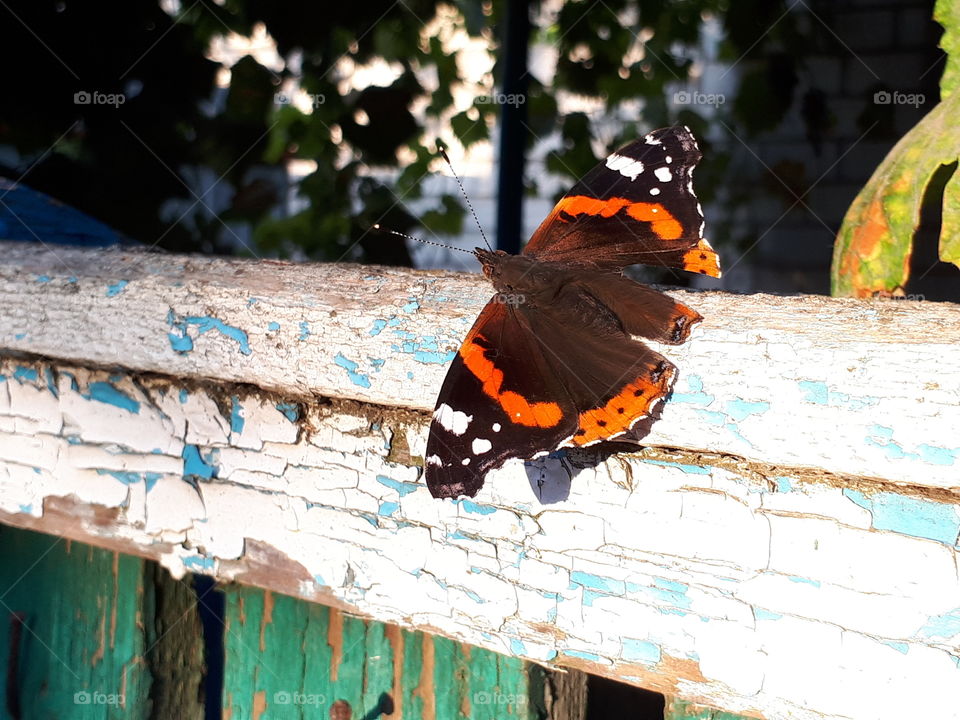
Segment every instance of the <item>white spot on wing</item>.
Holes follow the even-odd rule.
[[[492,430],[495,432],[500,432],[501,428],[501,424],[499,423],[494,423],[492,426]]]
[[[492,443],[487,439],[481,438],[477,438],[473,440],[471,448],[474,455],[479,455],[488,452],[492,449]]]
[[[453,410],[449,405],[442,403],[435,411],[433,417],[444,429],[453,434],[459,436],[463,434],[472,420],[473,416],[469,416],[465,413]]]
[[[656,196],[654,195],[659,195],[661,191],[660,190],[660,189],[655,187],[650,189],[650,194]]]
[[[635,180],[644,170],[644,166],[642,162],[629,157],[613,153],[606,160],[606,167],[610,169],[619,172],[622,176],[627,177],[631,180]]]
[[[665,158],[665,162],[668,164],[672,163],[672,157],[668,155]]]
[[[442,461],[440,457],[436,455],[431,455],[426,458],[426,465],[433,465],[442,467]]]
[[[662,182],[668,182],[672,179],[672,175],[670,169],[666,167],[657,168],[654,172],[654,175]]]
[[[470,464],[470,458],[465,458],[461,461],[461,465],[466,466]]]
[[[660,140],[656,139],[648,133],[645,137],[646,144],[651,145],[660,145],[662,144]]]

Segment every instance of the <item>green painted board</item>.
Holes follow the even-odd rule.
[[[542,716],[542,702],[531,698],[531,668],[521,660],[421,633],[347,616],[337,610],[252,588],[227,587],[225,644],[224,717],[291,720],[332,717],[330,708],[349,706],[351,718],[368,720],[403,716],[404,720],[536,718]]]
[[[700,705],[685,702],[676,698],[670,699],[668,698],[664,712],[664,720],[749,720],[748,717],[726,712]]]
[[[144,561],[46,535],[0,526],[0,670],[4,682],[0,683],[0,719],[12,719],[19,706],[19,717],[55,720],[92,720],[149,717],[150,674],[144,659],[145,648],[141,615]]]

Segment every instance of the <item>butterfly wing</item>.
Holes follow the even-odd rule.
[[[676,126],[654,131],[620,149],[594,168],[561,199],[533,235],[523,252],[540,260],[603,268],[618,269],[637,263],[674,268],[720,277],[719,257],[703,236],[703,213],[692,186],[692,172],[702,155],[689,128]]]
[[[557,448],[572,436],[576,429],[576,417],[569,397],[545,356],[545,349],[532,332],[526,317],[499,295],[485,306],[454,359],[441,388],[429,432],[425,458],[426,483],[433,497],[474,496],[482,486],[485,474],[513,457],[530,458],[540,452]]]

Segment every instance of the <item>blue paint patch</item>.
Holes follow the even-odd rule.
[[[108,382],[94,382],[89,385],[88,390],[88,394],[83,396],[89,399],[118,407],[134,414],[138,414],[140,410],[140,403]]]
[[[363,512],[358,512],[359,517],[360,517],[367,521],[370,525],[376,529],[379,529],[379,523],[375,515],[371,513]]]
[[[56,398],[60,397],[56,381],[56,376],[52,369],[48,366],[44,371],[48,391]]]
[[[739,399],[735,399],[726,402],[726,412],[735,422],[739,422],[752,415],[762,414],[768,411],[770,407],[770,403],[765,401],[760,401],[752,402]]]
[[[520,640],[516,638],[511,638],[510,644],[510,648],[511,652],[515,655],[523,655],[527,653],[527,650],[524,643]]]
[[[118,480],[124,484],[129,485],[137,484],[143,479],[139,473],[127,471],[118,471],[101,469],[97,469],[96,472],[100,475],[108,475]]]
[[[887,641],[883,641],[885,645],[887,645],[892,648],[904,655],[908,654],[909,648],[908,644],[904,642]]]
[[[146,492],[149,493],[160,479],[161,475],[160,473],[152,472],[145,472],[144,477]]]
[[[36,282],[41,283],[47,283],[51,281],[51,277],[47,275],[43,274],[45,275],[38,275],[36,278]]]
[[[128,284],[128,280],[121,280],[116,283],[107,287],[106,293],[106,297],[114,297],[121,293]]]
[[[21,340],[25,338],[26,337],[26,333],[16,333],[14,337],[16,341],[17,340]]]
[[[703,392],[703,382],[701,377],[697,375],[691,375],[686,377],[687,388],[689,389],[685,392],[674,392],[671,396],[670,401],[676,403],[685,403],[706,406],[710,405],[714,400],[714,396],[707,394]]]
[[[706,475],[710,474],[710,470],[708,468],[686,464],[682,464],[670,461],[655,460],[649,459],[644,459],[644,463],[666,467],[675,467],[680,469],[687,474],[695,474]]]
[[[471,600],[479,604],[487,602],[482,598],[474,591],[466,588],[461,588],[461,591],[465,593]]]
[[[759,607],[754,607],[754,616],[756,620],[777,620],[783,618],[782,614],[767,610]]]
[[[298,339],[305,342],[310,335],[311,333],[308,321],[301,321],[299,324],[300,333]]]
[[[373,326],[369,332],[369,336],[376,336],[380,334],[387,325],[387,321],[382,319],[378,319],[374,321]]]
[[[168,333],[168,338],[172,349],[176,352],[184,354],[193,350],[193,343],[191,338],[186,335],[179,336],[172,333]]]
[[[590,661],[599,662],[601,658],[596,654],[591,652],[568,649],[564,651],[564,654],[569,657],[573,657],[583,659]]]
[[[626,588],[624,581],[598,575],[581,571],[573,571],[571,574],[571,589],[573,589],[578,585],[594,590],[621,596],[625,594]]]
[[[373,368],[374,368],[374,372],[379,372],[385,363],[385,360],[380,358],[374,358],[368,356],[368,360]]]
[[[18,382],[36,382],[39,377],[37,370],[18,365],[15,369],[13,376]]]
[[[469,513],[483,515],[489,515],[495,513],[497,508],[491,506],[481,505],[469,500],[464,499],[464,500],[459,501],[464,510]]]
[[[420,486],[414,483],[398,481],[386,476],[381,475],[377,475],[376,480],[381,484],[398,492],[399,496],[401,498],[416,491]]]
[[[660,662],[661,658],[661,649],[656,645],[648,641],[624,637],[621,641],[622,649],[621,656],[623,660],[630,662],[638,662],[646,664],[656,664]]]
[[[724,413],[716,411],[710,411],[701,409],[697,409],[696,412],[709,424],[719,426],[723,426],[726,422],[726,417]]]
[[[378,510],[378,515],[386,517],[389,517],[399,509],[399,503],[391,501],[385,501],[380,503]]]
[[[945,638],[950,638],[960,634],[960,607],[941,615],[929,617],[927,622],[917,633],[926,638],[940,637]]]
[[[22,513],[31,514],[33,509],[33,504],[19,504],[19,511]]]
[[[888,492],[879,492],[868,497],[859,491],[845,488],[844,495],[856,504],[872,513],[871,527],[878,530],[888,530],[916,537],[930,539],[955,547],[960,535],[960,512],[955,505],[919,499]]]
[[[799,381],[798,386],[801,391],[806,393],[804,400],[811,403],[825,406],[846,408],[854,410],[861,410],[868,407],[876,406],[881,398],[870,396],[852,396],[848,394],[831,390],[823,381]]]
[[[960,460],[960,447],[953,449],[938,447],[925,444],[917,446],[921,459],[925,462],[932,464],[947,466],[952,466],[956,460]]]
[[[791,575],[785,576],[792,582],[797,583],[808,584],[818,588],[822,587],[820,581]]]
[[[189,316],[178,322],[172,310],[168,310],[167,323],[174,329],[179,331],[179,335],[172,333],[167,333],[172,348],[177,352],[184,353],[193,350],[193,342],[187,332],[187,325],[194,325],[198,330],[199,334],[204,334],[210,331],[216,330],[226,337],[237,342],[241,353],[245,355],[251,355],[247,333],[239,328],[225,324],[222,320],[207,316]]]
[[[659,588],[679,593],[686,593],[689,586],[683,583],[670,580],[663,578],[654,578],[654,585]]]
[[[413,380],[414,376],[412,372],[408,370],[407,375],[407,379],[412,380]]]
[[[279,330],[280,329],[280,325],[277,321],[273,321],[268,324],[268,331],[274,332]]]
[[[231,430],[233,433],[242,434],[245,424],[245,419],[243,415],[243,407],[239,400],[238,396],[235,395],[231,397],[231,416],[230,420]]]
[[[801,391],[806,393],[805,401],[820,405],[827,405],[829,400],[829,391],[826,383],[818,381],[799,381],[798,385]]]
[[[275,406],[277,410],[283,414],[291,423],[295,423],[299,417],[299,409],[298,405],[291,403],[277,403]]]
[[[778,493],[790,493],[793,489],[792,478],[784,476],[778,476],[773,479]]]
[[[215,559],[211,557],[192,556],[183,559],[184,568],[196,570],[204,570],[213,571],[215,564]]]
[[[582,595],[582,605],[588,607],[592,607],[594,599],[605,597],[611,597],[611,595],[584,588]]]
[[[411,313],[417,311],[420,307],[419,303],[415,300],[411,299],[407,304],[403,306],[402,310],[407,313]]]
[[[367,375],[357,372],[358,364],[348,359],[339,352],[334,359],[335,364],[346,370],[349,378],[355,385],[366,388],[371,386],[369,378]]]
[[[198,446],[194,445],[185,445],[182,452],[182,457],[184,461],[183,475],[199,477],[209,480],[215,475],[215,468],[204,461],[200,454]]]
[[[180,389],[179,394],[179,401],[181,404],[185,404],[189,397],[189,393],[187,389]]]
[[[318,574],[314,574],[313,578],[316,584],[323,586],[327,586],[326,582],[322,575]]]

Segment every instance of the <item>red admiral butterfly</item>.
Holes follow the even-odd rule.
[[[703,213],[692,186],[692,172],[701,155],[688,127],[659,129],[613,153],[575,185],[544,220],[520,256],[476,248],[475,253],[497,293],[483,309],[455,357],[442,386],[430,428],[425,461],[426,482],[433,497],[474,496],[482,486],[485,474],[511,458],[531,459],[563,447],[585,446],[627,435],[641,419],[653,420],[656,406],[670,393],[677,368],[632,336],[681,345],[702,316],[667,296],[621,275],[622,269],[633,264],[659,265],[720,277],[719,257],[703,237]]]

